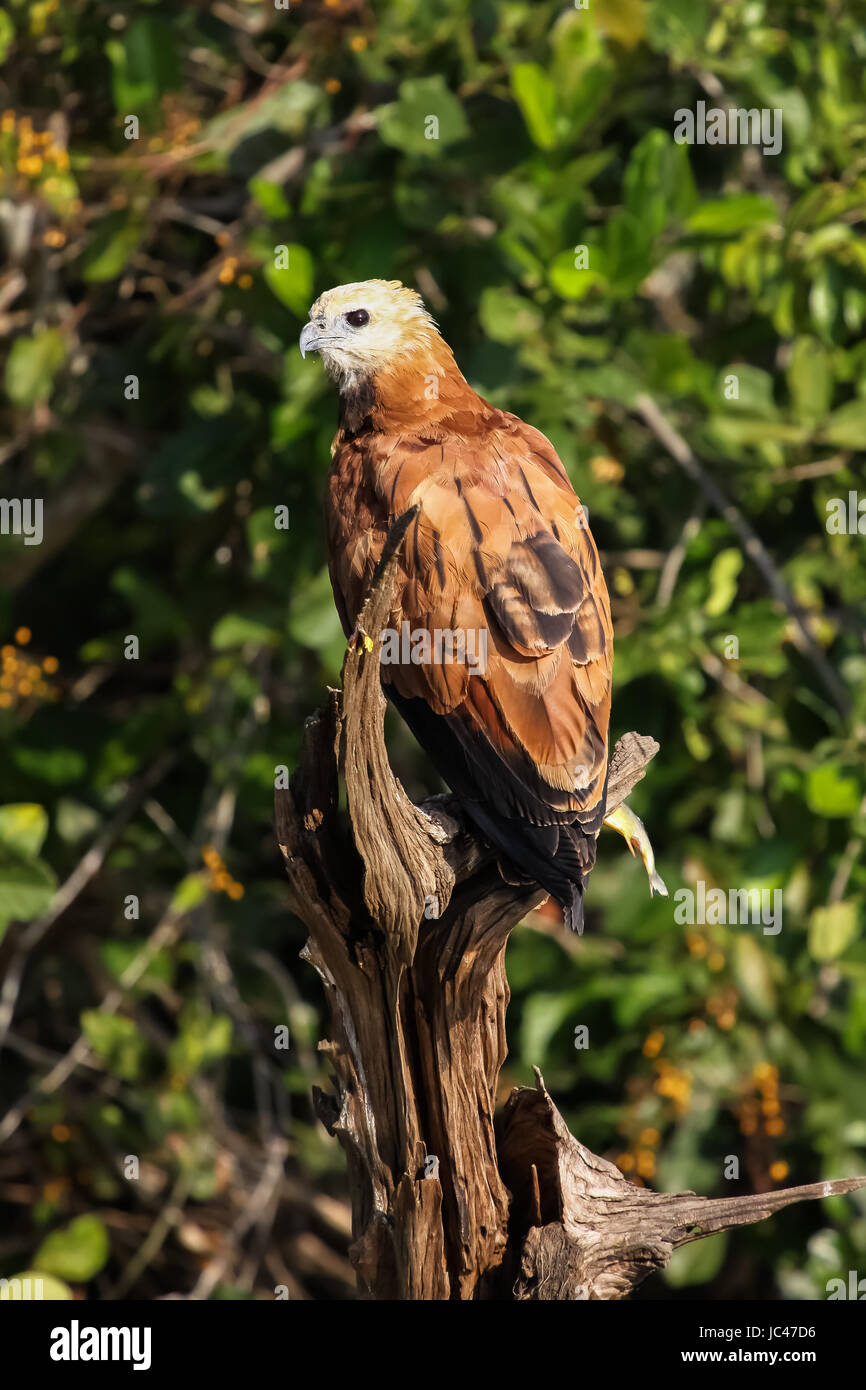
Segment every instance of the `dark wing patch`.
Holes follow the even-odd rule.
[[[523,657],[535,657],[554,651],[572,637],[577,615],[587,596],[585,580],[579,566],[549,532],[540,531],[529,539],[512,543],[503,571],[483,600],[484,613],[494,632]],[[581,638],[580,651],[585,646]]]

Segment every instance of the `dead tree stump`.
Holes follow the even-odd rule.
[[[330,1040],[319,1044],[333,1067],[334,1093],[313,1095],[317,1113],[346,1151],[353,1204],[352,1258],[362,1295],[377,1299],[621,1299],[667,1262],[676,1247],[729,1227],[760,1220],[793,1201],[855,1190],[866,1177],[729,1199],[702,1199],[691,1193],[655,1194],[635,1187],[611,1164],[591,1153],[570,1134],[538,1074],[536,1088],[517,1088],[506,1106],[499,1144],[494,1125],[497,1079],[506,1054],[505,1017],[509,994],[503,959],[509,933],[547,894],[503,881],[491,851],[476,837],[449,796],[412,804],[390,769],[383,736],[385,702],[380,683],[378,636],[389,619],[395,554],[412,514],[396,523],[357,624],[373,643],[356,642],[345,655],[342,692],[331,690],[328,705],[306,721],[301,762],[289,788],[276,793],[276,831],[292,890],[293,908],[311,933],[302,956],[319,971],[330,1006]],[[658,745],[632,732],[618,741],[611,760],[608,808],[616,808],[641,778]]]

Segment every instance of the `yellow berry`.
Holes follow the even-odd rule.
[[[637,1166],[637,1171],[642,1177],[649,1178],[653,1176],[655,1171],[655,1157],[651,1150],[647,1149],[639,1149],[636,1156]]]

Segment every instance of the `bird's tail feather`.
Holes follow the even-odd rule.
[[[582,935],[584,927],[584,886],[582,882],[579,886],[574,884],[572,900],[566,904],[561,904],[563,912],[564,923],[567,929]]]
[[[535,826],[505,818],[478,802],[465,802],[465,809],[487,839],[499,853],[499,870],[506,882],[518,885],[536,883],[550,894],[562,908],[566,926],[579,934],[583,931],[584,919],[583,902],[586,877],[595,860],[596,842],[594,836],[586,836],[579,825]]]

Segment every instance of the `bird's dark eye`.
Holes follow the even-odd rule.
[[[345,319],[347,323],[353,327],[359,328],[365,325],[369,322],[369,313],[364,309],[359,309],[345,313]]]

